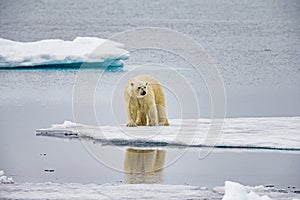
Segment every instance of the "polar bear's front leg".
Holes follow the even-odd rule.
[[[158,115],[156,105],[154,105],[150,107],[148,112],[149,126],[158,126]]]
[[[147,124],[147,117],[145,113],[143,111],[143,113],[139,111],[137,113],[137,123],[135,123],[139,126],[146,126]]]
[[[130,104],[127,107],[127,116],[128,120],[127,127],[133,127],[137,126],[136,122],[137,118],[137,109],[133,106]]]

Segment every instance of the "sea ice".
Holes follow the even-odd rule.
[[[64,200],[73,199],[116,199],[114,200],[123,199],[170,199],[176,200],[187,199],[204,199],[229,200],[270,200],[269,196],[273,199],[288,200],[299,198],[299,194],[287,191],[283,193],[275,188],[268,188],[261,186],[244,186],[238,183],[231,182],[227,181],[223,187],[219,187],[224,191],[219,193],[215,188],[213,190],[197,186],[181,185],[151,184],[115,184],[111,183],[103,184],[92,184],[70,183],[53,183],[49,182],[41,183],[30,183],[28,182],[24,183],[4,184],[0,184],[0,197],[6,199],[66,199]]]

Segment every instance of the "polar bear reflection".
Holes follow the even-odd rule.
[[[163,175],[163,168],[165,160],[165,150],[147,149],[139,149],[127,148],[124,163],[125,181],[130,184],[147,183],[147,184],[156,183],[161,183]]]

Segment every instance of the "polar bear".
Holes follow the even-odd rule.
[[[128,121],[127,126],[131,127],[136,126],[147,126],[145,125],[154,126],[160,125],[163,126],[167,126],[169,125],[166,112],[165,98],[164,93],[160,84],[157,80],[150,76],[146,75],[139,75],[129,81],[125,89],[124,95],[125,97],[125,101],[127,109],[127,115]]]

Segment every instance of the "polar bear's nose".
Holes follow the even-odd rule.
[[[146,93],[146,91],[142,91],[141,94],[143,97]]]

